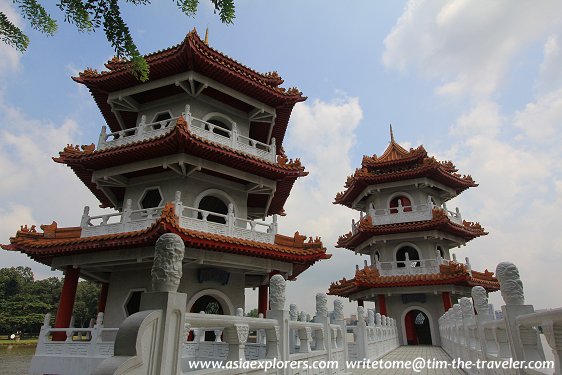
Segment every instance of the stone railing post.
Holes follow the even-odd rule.
[[[183,213],[183,203],[181,200],[181,191],[177,191],[175,192],[174,201],[174,208],[175,214],[180,220]]]
[[[266,315],[269,319],[275,319],[278,323],[278,327],[275,334],[270,330],[270,336],[277,335],[278,343],[278,355],[276,358],[279,360],[285,361],[289,359],[289,347],[290,343],[289,336],[289,311],[285,310],[285,279],[280,275],[275,275],[270,278],[269,309]],[[287,373],[288,369],[283,372]]]
[[[185,107],[183,114],[183,116],[186,122],[186,126],[188,130],[191,126],[192,115],[191,114],[190,110],[190,106],[188,103]]]
[[[103,125],[101,131],[99,138],[98,145],[98,150],[105,148],[105,146],[107,138],[107,129],[106,125]]]
[[[146,121],[146,116],[144,115],[141,116],[141,121],[136,130],[136,134],[135,134],[138,139],[141,139],[143,135],[143,133],[147,130],[145,129]]]
[[[232,124],[231,139],[231,146],[233,149],[237,149],[238,148],[237,146],[239,134],[236,122]]]
[[[90,220],[89,212],[90,208],[89,206],[85,206],[83,212],[83,214],[81,220],[81,228],[87,228],[91,225]]]
[[[42,354],[45,350],[45,343],[49,342],[50,341],[48,335],[49,335],[49,331],[51,328],[50,323],[51,319],[51,315],[52,314],[49,313],[45,314],[43,324],[40,329],[40,332],[37,345],[36,354]]]
[[[347,331],[347,326],[346,322],[344,318],[343,308],[343,304],[341,300],[337,299],[334,300],[333,323],[339,325],[341,330],[341,341],[338,341],[338,336],[336,333],[335,342],[337,347],[343,347],[344,354],[342,359],[346,362],[349,358],[347,340],[346,341]]]
[[[165,233],[156,241],[154,262],[151,270],[152,282],[152,291],[142,294],[140,306],[140,311],[130,316],[121,324],[115,340],[114,351],[114,356],[103,361],[92,374],[99,375],[108,375],[118,373],[123,375],[144,374],[176,375],[181,373],[181,355],[183,344],[183,335],[187,294],[177,292],[182,273],[182,264],[185,248],[183,241],[177,234]]]
[[[537,331],[530,327],[518,327],[516,320],[519,315],[534,313],[534,307],[531,305],[525,305],[523,287],[517,267],[513,263],[507,262],[500,262],[496,268],[496,275],[500,284],[500,291],[506,305],[502,306],[502,310],[513,360],[523,361],[544,360],[544,355]],[[523,369],[516,370],[518,374],[524,374]]]
[[[327,349],[327,360],[332,360],[332,350],[333,352],[332,337],[333,333],[331,329],[331,324],[330,320],[328,316],[327,301],[327,295],[323,293],[316,293],[316,313],[314,318],[314,322],[323,324],[322,343],[318,343],[319,339],[317,332],[316,341],[316,345],[315,350],[323,349]]]
[[[471,298],[466,297],[462,297],[460,300],[460,304],[462,316],[462,327],[464,338],[464,358],[472,360],[471,356],[470,358],[471,349],[473,345],[472,339],[470,335],[470,325],[476,324],[475,323],[473,306]]]
[[[484,329],[482,325],[484,322],[492,320],[492,318],[490,315],[488,307],[488,298],[486,290],[480,286],[476,286],[472,288],[471,294],[473,299],[475,309],[477,314],[475,317],[477,327],[478,343],[477,351],[478,350],[480,354],[480,359],[484,360],[486,359],[487,349],[485,333]]]
[[[368,344],[367,325],[365,319],[364,306],[357,306],[357,318],[356,335],[357,355],[357,359],[360,361],[367,358],[368,350]]]
[[[227,361],[234,361],[245,360],[245,344],[246,344],[249,332],[249,326],[246,324],[234,324],[233,326],[225,328],[223,331],[224,342],[228,343],[229,349]]]
[[[132,204],[132,200],[131,199],[127,199],[126,203],[121,216],[121,224],[123,227],[124,232],[128,229],[127,226],[131,221]]]
[[[271,137],[270,153],[271,162],[276,163],[277,159],[276,161],[276,141],[275,137]]]

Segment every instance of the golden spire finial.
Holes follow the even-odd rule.
[[[207,46],[208,44],[208,26],[206,29],[204,42]]]
[[[394,138],[392,126],[390,123],[390,131],[391,143],[395,143]]]

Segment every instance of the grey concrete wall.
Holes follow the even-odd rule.
[[[230,202],[234,204],[235,213],[235,217],[246,218],[247,214],[247,193],[240,190],[242,186],[238,184],[225,182],[224,180],[215,182],[216,178],[201,176],[201,179],[195,174],[187,178],[180,178],[182,177],[162,179],[155,183],[152,179],[141,179],[135,180],[136,184],[129,186],[126,190],[124,200],[132,199],[132,209],[140,209],[140,202],[146,189],[155,187],[159,187],[162,193],[165,202],[169,202],[174,201],[175,192],[180,190],[182,202],[184,206],[193,207],[197,208],[196,203],[196,199],[205,191],[212,189],[210,194],[218,197],[226,203]]]
[[[206,290],[217,299],[221,302],[226,313],[234,314],[235,309],[239,307],[245,308],[245,278],[243,273],[237,273],[231,272],[228,284],[222,285],[217,282],[211,282],[199,283],[197,275],[197,269],[207,267],[204,265],[199,266],[185,265],[183,269],[183,274],[178,291],[187,294],[188,307],[195,295]],[[150,267],[145,269],[117,272],[111,274],[106,307],[104,323],[106,327],[118,327],[126,317],[124,307],[131,291],[144,289],[146,291],[150,291],[151,287]],[[228,306],[234,309],[234,311],[228,311]]]
[[[142,106],[137,118],[137,124],[141,122],[141,117],[145,114],[147,123],[153,122],[153,120],[158,113],[163,112],[170,111],[174,117],[181,115],[185,109],[185,105],[189,104],[192,116],[199,119],[204,119],[208,113],[220,113],[228,117],[232,121],[236,123],[238,130],[241,135],[248,136],[249,132],[249,120],[247,114],[229,107],[221,103],[215,101],[209,98],[194,98],[186,94],[183,94],[172,97],[147,103]]]

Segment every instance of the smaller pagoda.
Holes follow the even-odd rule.
[[[381,156],[364,156],[360,169],[346,179],[345,191],[337,194],[334,202],[359,211],[359,220],[352,220],[351,231],[339,238],[337,247],[346,248],[357,253],[370,256],[370,264],[366,259],[363,270],[357,266],[354,278],[341,280],[330,285],[329,294],[356,300],[361,307],[365,301],[376,301],[376,311],[382,314],[396,317],[399,328],[402,344],[428,344],[439,345],[438,318],[462,297],[471,295],[471,288],[476,285],[484,287],[488,292],[499,290],[499,283],[491,271],[480,272],[472,270],[468,257],[463,264],[458,262],[455,255],[450,252],[452,248],[462,246],[474,238],[488,234],[479,223],[463,220],[459,208],[451,212],[447,207],[446,202],[468,189],[477,185],[470,175],[461,175],[451,161],[439,161],[428,155],[423,146],[407,150],[397,143],[390,127],[390,144]]]

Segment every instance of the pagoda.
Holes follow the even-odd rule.
[[[223,314],[233,314],[245,305],[245,288],[259,288],[258,312],[266,314],[269,278],[276,273],[291,281],[316,262],[330,257],[319,238],[309,238],[298,233],[288,237],[278,233],[277,215],[284,215],[284,205],[296,180],[308,174],[298,159],[289,159],[284,153],[283,142],[293,106],[306,99],[299,90],[282,88],[283,79],[275,72],[261,74],[214,49],[193,30],[179,45],[145,56],[150,72],[150,79],[142,84],[132,76],[130,62],[114,58],[105,64],[107,71],[85,70],[72,79],[88,88],[107,125],[102,127],[97,145],[67,145],[53,161],[67,165],[99,201],[102,208],[115,209],[111,214],[92,215],[86,206],[77,226],[61,228],[55,221],[39,228],[23,226],[3,249],[23,253],[38,262],[64,272],[64,282],[55,322],[57,328],[69,327],[78,279],[91,280],[102,284],[98,308],[104,315],[104,326],[117,328],[126,317],[138,311],[141,295],[150,289],[150,270],[153,262],[155,241],[164,233],[175,233],[183,239],[186,249],[183,261],[183,275],[178,291],[187,294],[187,311]]]
[[[423,146],[408,150],[399,145],[394,139],[391,126],[390,131],[390,143],[381,156],[363,157],[361,168],[348,178],[345,185],[345,191],[337,194],[334,202],[359,211],[360,215],[358,221],[353,220],[351,231],[339,238],[337,247],[346,248],[358,254],[369,255],[370,261],[365,260],[364,269],[357,266],[354,278],[341,280],[330,285],[329,294],[345,297],[357,301],[361,307],[365,301],[374,301],[378,313],[396,318],[402,344],[426,344],[439,345],[438,318],[462,297],[471,296],[471,288],[476,285],[483,286],[488,292],[499,290],[498,281],[490,271],[478,272],[472,269],[468,259],[464,263],[458,262],[455,255],[451,256],[451,249],[465,245],[470,240],[487,234],[480,224],[463,220],[459,209],[450,212],[445,203],[471,187],[478,186],[469,175],[460,175],[451,161],[441,162],[428,155]]]

